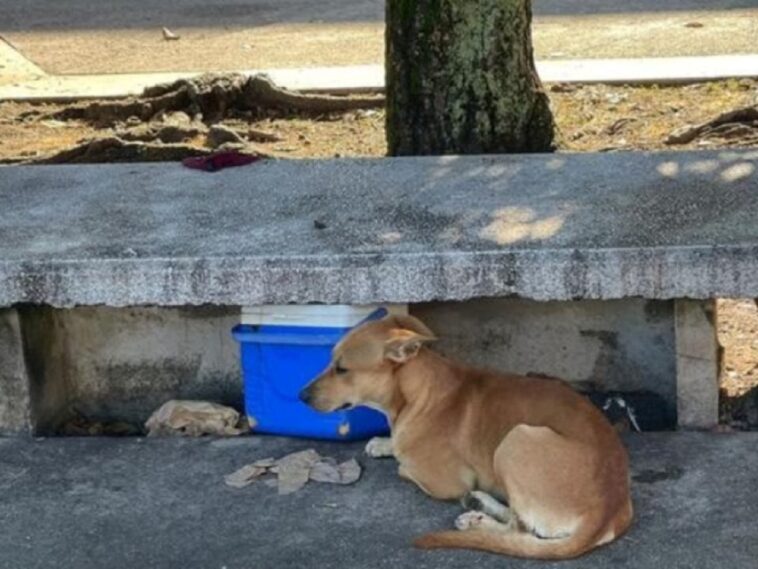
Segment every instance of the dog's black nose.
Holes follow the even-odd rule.
[[[300,391],[298,396],[301,401],[306,404],[309,404],[312,398],[312,395],[309,388],[305,388]]]

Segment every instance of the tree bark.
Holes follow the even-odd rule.
[[[386,31],[387,140],[390,155],[457,154],[541,152],[554,150],[554,123],[548,100],[535,70],[531,37],[531,0],[387,0]]]

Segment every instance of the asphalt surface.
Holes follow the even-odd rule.
[[[397,476],[394,459],[374,460],[361,456],[361,445],[256,437],[223,440],[131,439],[0,439],[0,569],[49,569],[74,566],[78,569],[120,569],[178,567],[185,569],[238,569],[286,567],[330,569],[368,569],[413,567],[417,569],[477,568],[654,569],[713,569],[754,569],[758,551],[758,494],[757,434],[713,434],[672,433],[635,435],[627,439],[631,452],[636,521],[630,532],[618,541],[580,560],[557,563],[521,561],[470,551],[422,551],[411,548],[411,538],[428,531],[450,528],[461,509],[457,504],[434,501]],[[242,490],[225,486],[223,476],[256,459],[274,457],[310,447],[341,460],[356,456],[364,466],[363,477],[351,487],[311,483],[293,495],[278,496],[275,489],[259,481]]]
[[[14,0],[0,0],[0,35],[49,73],[58,74],[169,72],[369,64],[383,62],[384,3],[376,0],[326,0],[316,3],[303,0],[266,1],[262,0],[179,0],[155,2],[148,0],[112,0],[106,5],[85,0],[18,2]],[[535,0],[534,48],[538,59],[573,59],[615,57],[651,57],[750,53],[755,51],[758,34],[758,0],[683,0],[620,2],[616,0]],[[160,30],[164,25],[182,37],[177,41],[165,41]]]

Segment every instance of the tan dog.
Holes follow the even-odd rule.
[[[434,339],[433,333],[420,321],[410,316],[393,316],[357,327],[334,348],[331,366],[301,392],[301,400],[324,412],[363,404],[383,410],[391,423],[391,439],[373,439],[366,448],[373,456],[394,454],[399,461],[399,475],[412,481],[432,497],[445,500],[464,498],[464,506],[474,509],[459,516],[455,525],[459,530],[424,535],[414,543],[423,548],[455,547],[479,549],[527,558],[560,559],[576,557],[617,538],[626,531],[632,520],[627,454],[616,433],[600,411],[562,381],[494,373],[466,367],[428,350],[424,345]],[[509,507],[498,502],[493,496],[507,500]]]

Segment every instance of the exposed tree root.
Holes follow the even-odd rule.
[[[141,96],[113,101],[97,101],[84,105],[67,108],[52,117],[61,120],[84,120],[100,126],[111,126],[134,117],[146,123],[163,113],[181,111],[208,124],[217,122],[235,112],[245,112],[257,116],[269,116],[272,112],[316,115],[371,108],[380,108],[385,104],[382,96],[359,96],[343,97],[302,94],[279,87],[267,76],[262,74],[249,77],[239,74],[209,74],[146,88]]]
[[[678,129],[670,134],[665,141],[666,144],[671,145],[687,144],[699,139],[717,138],[730,144],[736,145],[755,144],[758,140],[758,105],[736,109],[723,113],[708,121],[697,125],[691,125]]]
[[[116,137],[108,137],[85,141],[73,147],[68,148],[47,157],[31,160],[38,164],[85,163],[112,163],[131,162],[178,161],[191,156],[201,156],[209,154],[212,150],[180,143],[173,143],[167,144],[138,141],[126,141]]]

